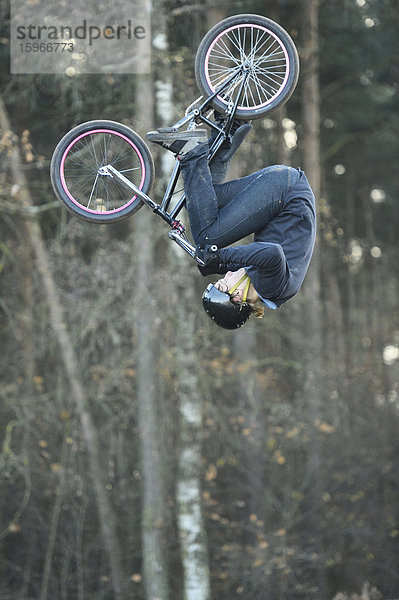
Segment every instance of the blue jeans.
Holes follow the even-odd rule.
[[[283,206],[283,198],[289,188],[301,177],[297,169],[281,165],[271,166],[242,178],[224,183],[215,183],[211,171],[217,172],[219,178],[221,169],[216,158],[210,169],[207,159],[209,149],[208,144],[200,144],[180,160],[186,196],[186,206],[193,238],[196,245],[204,246],[210,244],[215,244],[220,248],[228,246],[261,229],[280,212]]]

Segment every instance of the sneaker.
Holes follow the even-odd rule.
[[[177,131],[151,131],[147,133],[147,139],[162,146],[164,148],[181,157],[201,143],[207,142],[208,138],[207,130],[203,129],[195,129],[197,130]]]

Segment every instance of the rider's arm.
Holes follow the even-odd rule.
[[[279,295],[286,285],[289,277],[289,270],[285,255],[281,245],[273,243],[263,242],[254,242],[247,245],[225,248],[219,251],[222,264],[226,270],[236,270],[241,267],[246,267],[249,275],[254,286],[258,293],[265,297],[273,299]]]
[[[219,250],[220,257],[224,265],[236,265],[240,267],[251,266],[270,271],[280,268],[281,264],[286,264],[286,260],[284,252],[280,244],[265,242],[254,242],[246,245],[224,248]]]

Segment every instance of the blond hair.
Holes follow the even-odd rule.
[[[259,298],[255,301],[247,300],[247,302],[256,318],[263,318],[264,314],[264,305],[262,301]]]

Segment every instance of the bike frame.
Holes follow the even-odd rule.
[[[208,162],[211,162],[222,144],[227,139],[231,139],[230,132],[241,95],[249,73],[248,66],[244,65],[232,73],[213,94],[205,99],[199,107],[192,108],[198,101],[196,101],[188,107],[184,117],[169,128],[163,131],[175,131],[188,124],[188,129],[194,129],[197,123],[204,123],[217,132],[216,137],[209,149]],[[185,204],[185,194],[183,194],[172,209],[170,209],[172,199],[175,194],[176,187],[181,171],[180,162],[176,159],[170,178],[160,205],[139,189],[121,173],[110,164],[100,167],[98,175],[114,177],[132,191],[159,216],[170,225],[169,238],[173,240],[203,267],[204,263],[196,254],[196,248],[185,238],[185,228],[177,218]],[[229,103],[225,112],[225,120],[221,128],[207,117],[205,113],[210,110],[212,101],[216,96],[220,95],[237,76],[239,72],[243,73],[239,91],[234,102]]]

